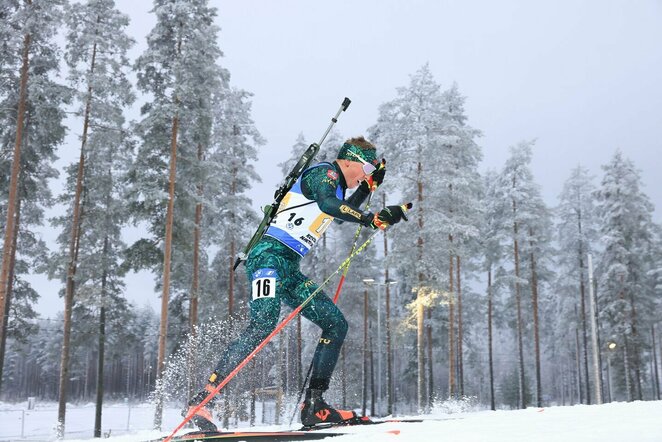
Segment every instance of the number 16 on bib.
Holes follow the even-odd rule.
[[[267,269],[261,269],[254,272],[252,282],[252,299],[254,300],[266,298],[276,298],[276,282],[278,275],[275,269],[265,268]]]

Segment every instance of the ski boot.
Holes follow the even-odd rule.
[[[301,408],[301,421],[304,427],[313,427],[322,424],[341,424],[345,423],[349,424],[357,419],[357,415],[354,411],[338,410],[328,405],[322,396],[323,390],[309,388],[306,392],[306,396]]]
[[[200,431],[209,432],[218,431],[217,427],[213,422],[212,410],[213,408],[214,399],[213,399],[197,411],[191,419],[193,423]],[[182,415],[186,416],[204,400],[215,387],[211,384],[207,384],[204,390],[196,394],[188,403],[188,408],[182,411]]]

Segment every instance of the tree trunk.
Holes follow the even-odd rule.
[[[427,408],[426,412],[430,412],[433,405],[434,393],[434,383],[433,360],[433,355],[432,348],[433,350],[432,339],[432,329],[431,322],[432,324],[431,308],[427,308],[427,315],[428,323],[426,327],[427,332],[428,372],[428,387]]]
[[[177,143],[179,120],[179,108],[180,100],[176,89],[173,96],[175,110],[172,121],[169,170],[168,201],[166,216],[164,261],[163,272],[161,312],[159,334],[159,341],[156,371],[156,385],[161,380],[165,366],[165,356],[167,341],[168,309],[170,285],[172,234],[174,219],[174,206],[176,175]],[[157,395],[154,422],[154,429],[160,430],[162,422],[163,402],[163,393]],[[177,45],[177,57],[181,57],[183,23],[180,21]],[[179,87],[179,72],[176,72],[175,88]]]
[[[583,390],[581,384],[582,373],[581,372],[581,350],[579,336],[579,329],[575,327],[575,344],[576,350],[575,355],[576,381],[576,385],[578,397],[578,402],[583,404]]]
[[[77,267],[77,257],[81,233],[80,229],[81,203],[85,166],[85,151],[88,135],[93,90],[92,79],[88,83],[82,137],[73,208],[70,246],[69,247],[69,260],[67,272],[65,294],[64,329],[61,362],[58,412],[58,437],[63,439],[65,421],[69,362],[71,323],[71,317],[73,308],[75,285],[74,279]],[[93,46],[89,73],[90,77],[94,74],[97,49],[96,41]],[[97,22],[101,19],[97,17]]]
[[[230,242],[229,268],[229,272],[228,297],[228,317],[231,321],[234,309],[234,295],[233,297],[234,289],[234,276],[235,272],[234,267],[234,262],[236,251],[236,247],[234,238],[232,238]]]
[[[369,338],[369,350],[370,374],[371,408],[371,415],[376,416],[376,396],[375,379],[374,360],[374,356],[375,350],[373,344],[372,335]]]
[[[623,339],[624,341],[623,349],[624,367],[624,371],[626,390],[626,399],[628,402],[632,402],[633,398],[631,383],[630,375],[629,352],[629,345],[627,337],[624,335]]]
[[[196,331],[198,320],[199,280],[199,276],[200,272],[199,267],[200,243],[201,231],[202,207],[202,203],[198,202],[195,209],[194,230],[192,281],[191,286],[189,312],[189,323],[191,338],[191,345],[188,351],[188,395],[189,399],[193,396],[196,385],[195,373],[196,371],[196,365],[195,356],[197,352],[196,345]],[[203,158],[203,148],[201,142],[198,145],[198,162],[202,164]],[[197,195],[201,200],[203,192],[203,186],[200,182],[197,187]]]
[[[632,347],[633,355],[635,380],[636,394],[636,400],[643,400],[641,376],[641,367],[642,365],[640,355],[641,353],[638,336],[637,319],[634,297],[633,291],[630,291],[629,296],[629,300],[631,309],[630,313],[630,326],[632,333]]]
[[[488,351],[489,367],[490,389],[490,402],[491,410],[496,410],[495,405],[494,387],[493,352],[493,337],[492,318],[493,320],[492,312],[493,306],[492,283],[492,273],[491,268],[488,271]]]
[[[387,415],[393,415],[393,368],[392,351],[391,328],[391,311],[390,288],[389,270],[387,266],[385,269],[385,289],[386,293],[385,297],[386,321],[386,342],[387,364],[387,373],[386,377],[387,387]],[[384,230],[384,254],[385,260],[388,256],[388,244],[386,232]]]
[[[107,279],[107,273],[104,267],[101,282],[101,303],[99,321],[98,351],[97,368],[96,391],[95,417],[94,432],[94,437],[101,437],[102,421],[102,409],[104,389],[104,379],[105,335],[105,299]],[[103,256],[106,257],[108,248],[108,237],[104,237]]]
[[[157,386],[162,377],[165,363],[166,342],[168,319],[168,311],[170,284],[171,251],[172,247],[172,234],[174,219],[174,206],[176,174],[177,140],[179,120],[177,112],[172,121],[171,146],[169,172],[169,193],[166,217],[165,236],[165,243],[161,308],[161,313],[159,333],[159,343],[157,365]],[[154,425],[155,429],[160,430],[162,422],[163,400],[163,394],[158,394],[155,412]]]
[[[12,249],[10,257],[9,271],[8,275],[7,286],[4,309],[4,319],[2,322],[2,327],[0,338],[0,390],[1,392],[4,362],[6,350],[7,333],[9,322],[9,317],[11,306],[11,300],[13,289],[15,262],[18,238],[20,227],[21,197],[17,198],[15,213],[16,212],[14,233],[12,241]]]
[[[452,252],[449,257],[449,283],[448,306],[449,316],[448,335],[449,363],[449,398],[456,398],[456,384],[455,376],[456,372],[455,359],[456,361],[455,352],[456,346],[454,332],[454,262]],[[450,234],[449,238],[452,244],[452,237]]]
[[[423,273],[419,270],[418,275],[417,308],[417,356],[418,366],[417,373],[418,377],[417,388],[417,398],[419,413],[424,410],[426,386],[425,371],[424,322],[424,314],[423,295],[422,290],[424,279]],[[422,176],[422,162],[419,160],[417,168],[417,190],[418,212],[418,220],[419,232],[422,232],[424,224],[423,217],[423,185],[421,180]],[[422,262],[424,239],[419,235],[417,241],[419,263]]]
[[[654,380],[654,398],[660,401],[660,381],[658,369],[657,352],[656,344],[655,325],[651,325],[652,350],[652,376]]]
[[[190,298],[190,302],[189,323],[191,332],[195,334],[195,328],[198,322],[199,281],[199,266],[200,244],[201,232],[202,208],[202,202],[197,202],[196,207],[195,214],[194,233],[192,282]],[[199,161],[202,161],[202,146],[199,144],[198,155]],[[198,187],[198,196],[202,198],[203,188],[202,183]]]
[[[540,355],[539,315],[538,296],[538,285],[536,265],[536,260],[533,251],[533,230],[529,228],[530,243],[531,251],[530,255],[531,277],[532,304],[533,310],[534,334],[535,361],[536,379],[536,406],[540,408],[542,404],[541,368]],[[584,347],[584,353],[586,356],[586,347]]]
[[[393,415],[393,382],[394,384],[393,371],[392,342],[391,331],[391,304],[389,267],[385,266],[384,274],[385,282],[385,287],[386,331],[387,374],[386,376],[387,388],[387,415]],[[384,249],[384,262],[386,262],[388,255],[388,240],[386,229],[383,233]],[[386,194],[382,192],[382,203],[385,208],[386,206]]]
[[[512,202],[513,214],[513,240],[514,260],[515,274],[516,278],[515,285],[516,310],[517,320],[518,372],[519,397],[519,401],[518,405],[520,409],[526,408],[525,397],[524,361],[523,352],[523,330],[521,306],[521,297],[519,280],[520,276],[519,253],[518,238],[517,205],[514,198]],[[513,181],[513,188],[515,184]]]
[[[4,339],[5,329],[6,331],[5,322],[7,298],[9,296],[8,289],[10,266],[14,252],[12,246],[14,235],[16,216],[15,218],[18,195],[18,184],[21,162],[21,149],[24,117],[26,110],[29,57],[31,38],[31,34],[25,34],[23,46],[21,74],[18,106],[16,119],[17,124],[10,179],[9,186],[9,192],[7,204],[7,219],[4,238],[3,247],[2,267],[0,271],[0,332],[2,335],[0,340]],[[27,4],[31,6],[31,0],[27,0]]]
[[[586,391],[586,403],[591,405],[591,400],[588,363],[588,343],[587,332],[586,309],[584,275],[583,244],[580,240],[578,253],[580,276],[580,309],[582,333],[583,353],[582,352],[584,371],[584,383]],[[581,217],[578,220],[578,225],[580,236],[581,234]]]
[[[420,289],[417,293],[416,315],[417,317],[417,356],[418,366],[417,373],[418,377],[417,388],[417,394],[418,412],[423,413],[425,406],[425,370],[425,358],[424,335],[424,313],[423,298]]]
[[[234,307],[234,287],[235,271],[234,266],[236,251],[236,246],[234,234],[233,233],[230,243],[229,281],[228,294],[228,314],[230,319],[232,318]],[[235,196],[237,192],[237,171],[236,167],[233,167],[232,172],[232,177],[230,193],[231,196]],[[236,223],[234,211],[231,211],[231,225],[237,225]],[[235,125],[235,133],[238,133],[237,127]]]
[[[456,255],[456,267],[457,301],[458,308],[457,310],[458,316],[457,315],[458,336],[458,370],[459,392],[460,397],[464,397],[463,367],[463,332],[462,309],[461,271],[461,260],[459,255]]]

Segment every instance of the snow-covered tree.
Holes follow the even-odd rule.
[[[481,133],[468,125],[464,109],[465,98],[460,93],[457,85],[453,84],[443,95],[442,110],[447,113],[439,129],[445,138],[442,143],[441,160],[441,169],[437,170],[438,180],[430,192],[436,206],[430,219],[430,228],[437,231],[443,238],[447,238],[450,261],[449,268],[455,272],[454,283],[454,292],[450,296],[457,309],[457,352],[457,391],[450,391],[451,396],[455,393],[464,396],[464,362],[463,352],[465,343],[463,322],[464,318],[462,284],[463,278],[475,264],[471,259],[476,255],[481,219],[480,206],[481,182],[477,167],[483,155],[475,140]]]
[[[251,201],[246,194],[254,182],[261,180],[253,165],[257,159],[259,147],[264,144],[264,140],[257,129],[251,115],[251,94],[243,90],[231,88],[223,88],[214,99],[213,128],[210,150],[206,164],[207,168],[204,183],[203,199],[208,205],[203,222],[207,234],[203,244],[220,249],[215,255],[211,264],[205,290],[207,298],[205,318],[212,318],[244,311],[241,305],[237,309],[234,305],[235,291],[245,292],[247,286],[242,267],[237,269],[239,273],[238,278],[233,269],[238,253],[242,252],[244,247],[260,220],[251,205]],[[238,297],[239,302],[246,297]]]
[[[642,399],[642,369],[646,369],[643,359],[643,350],[646,333],[654,318],[655,296],[654,283],[651,283],[651,265],[655,260],[651,255],[654,226],[651,218],[653,206],[642,188],[640,173],[631,161],[618,150],[609,163],[603,166],[604,174],[600,186],[595,194],[597,201],[597,212],[600,222],[600,232],[604,250],[598,262],[599,283],[598,298],[601,325],[608,340],[616,343],[622,355],[621,364],[616,365],[622,376],[615,377],[627,400]]]
[[[139,90],[152,98],[142,108],[143,117],[136,129],[141,140],[135,161],[130,171],[131,186],[128,194],[135,219],[147,222],[151,238],[141,239],[131,247],[131,254],[140,263],[156,272],[162,269],[161,289],[164,309],[161,324],[158,361],[159,373],[163,366],[167,350],[166,334],[182,337],[188,329],[186,306],[191,285],[197,200],[201,176],[199,157],[207,151],[211,132],[211,98],[227,74],[216,62],[222,55],[217,42],[219,29],[214,23],[216,9],[209,6],[207,0],[155,0],[153,12],[156,16],[156,25],[147,36],[148,46],[135,63]],[[162,403],[159,399],[154,425],[160,428]],[[175,295],[170,297],[171,286]]]
[[[370,130],[370,139],[383,149],[383,155],[387,160],[388,186],[384,189],[399,189],[404,200],[414,201],[414,210],[410,215],[411,222],[398,226],[398,234],[393,237],[392,261],[397,262],[405,275],[412,275],[414,281],[408,282],[410,287],[417,288],[417,305],[418,327],[416,340],[417,356],[417,392],[419,408],[426,409],[429,405],[432,392],[429,373],[432,361],[427,362],[428,370],[426,374],[426,347],[431,348],[424,337],[425,313],[423,294],[428,288],[439,292],[444,285],[446,272],[438,265],[439,256],[449,256],[443,240],[426,221],[435,216],[436,204],[430,194],[438,178],[435,172],[441,168],[442,153],[446,136],[444,132],[447,116],[440,87],[434,79],[427,64],[410,77],[409,86],[397,88],[397,98],[380,105],[378,121]],[[388,162],[399,165],[394,174],[388,171]],[[451,355],[449,359],[453,365],[455,358]],[[452,364],[449,372],[455,373]]]
[[[387,160],[387,189],[400,191],[403,199],[414,201],[414,210],[411,214],[411,222],[398,227],[398,234],[394,235],[392,260],[407,274],[415,278],[412,287],[426,287],[436,293],[443,292],[444,304],[448,306],[449,393],[454,396],[460,389],[455,377],[461,370],[461,364],[455,366],[455,350],[461,351],[455,333],[456,283],[458,263],[462,257],[469,255],[469,244],[478,237],[480,180],[476,169],[482,153],[474,140],[480,133],[467,125],[463,99],[456,85],[443,92],[432,76],[428,64],[412,75],[409,86],[398,88],[396,98],[380,106],[380,113],[377,124],[371,128],[373,141],[384,150],[384,156]],[[427,404],[437,392],[431,382],[433,378],[433,361],[428,342],[428,375],[423,372],[425,363],[423,338],[419,336],[419,391]],[[426,330],[428,341],[439,333],[431,333],[431,322]],[[439,266],[440,256],[448,257],[448,266]],[[438,309],[427,311],[429,319],[439,315]],[[397,170],[389,169],[388,163],[398,166]],[[444,327],[436,318],[435,327]]]
[[[65,283],[64,337],[62,348],[59,430],[63,432],[67,392],[72,320],[73,310],[77,309],[76,316],[89,325],[98,312],[98,367],[97,404],[98,410],[95,434],[100,437],[106,317],[121,317],[128,307],[123,299],[120,264],[125,246],[121,239],[121,230],[127,217],[127,208],[122,197],[122,180],[130,161],[123,112],[135,100],[127,75],[129,64],[127,53],[133,42],[127,35],[128,17],[116,10],[113,0],[89,0],[85,3],[69,7],[66,14],[68,27],[65,59],[69,67],[69,80],[79,106],[77,112],[81,119],[80,156],[78,164],[69,169],[66,193],[60,197],[60,202],[71,208],[67,215],[55,220],[55,224],[63,229],[59,238],[62,248],[60,259],[53,259],[53,272],[63,272]],[[75,293],[80,304],[76,306]],[[88,349],[90,342],[83,342]]]
[[[558,268],[558,277],[554,284],[556,295],[556,302],[552,304],[553,310],[548,313],[555,318],[562,318],[564,327],[550,327],[550,332],[555,336],[554,343],[564,343],[552,346],[551,351],[558,360],[571,360],[575,357],[566,344],[574,339],[574,329],[581,330],[582,345],[583,391],[580,396],[590,403],[588,345],[588,321],[589,295],[587,260],[587,255],[596,251],[597,243],[597,223],[594,196],[595,187],[587,169],[577,165],[564,184],[559,203],[556,210],[558,243],[559,249],[557,258]],[[575,318],[575,311],[579,312],[580,316]],[[556,365],[555,370],[559,369],[561,365]]]
[[[47,249],[33,229],[43,224],[44,210],[52,205],[52,196],[47,182],[58,175],[52,164],[57,159],[55,150],[65,136],[63,105],[68,101],[68,89],[57,82],[60,55],[54,37],[61,25],[63,0],[34,0],[23,2],[3,2],[0,6],[0,33],[3,37],[0,52],[0,213],[3,219],[2,270],[0,286],[0,380],[6,335],[12,335],[20,339],[21,334],[30,330],[25,321],[36,316],[31,307],[38,295],[24,278],[27,273],[38,271],[43,264]]]
[[[504,214],[502,230],[510,230],[509,247],[513,250],[508,261],[512,266],[510,281],[513,293],[512,316],[516,332],[518,375],[519,407],[523,409],[526,405],[525,361],[524,356],[526,342],[524,336],[527,331],[527,323],[532,325],[536,379],[536,399],[539,404],[541,400],[541,355],[539,335],[540,327],[538,314],[541,283],[551,277],[550,273],[552,254],[550,250],[551,236],[551,215],[542,200],[539,186],[535,183],[530,166],[534,141],[527,141],[512,147],[510,156],[499,176],[497,194],[502,206],[498,211]],[[531,291],[531,314],[523,310],[523,303],[527,305],[522,294],[527,288]]]

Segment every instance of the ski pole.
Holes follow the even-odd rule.
[[[348,266],[352,259],[365,250],[375,237],[381,230],[377,230],[367,238],[365,242],[358,247],[339,267],[320,284],[316,290],[312,293],[280,323],[276,327],[247,357],[214,388],[203,401],[188,413],[184,419],[163,442],[170,442],[176,432],[183,428],[198,411],[203,407],[232,379],[237,375],[239,371],[253,359],[271,340],[276,335],[307,305],[312,301],[312,300],[330,280],[346,266]]]
[[[333,300],[334,304],[337,304],[338,299],[346,276],[348,272],[350,262],[345,267],[338,284]],[[311,363],[301,387],[296,403],[298,404],[301,400],[302,396],[311,374],[313,366],[313,362],[311,359]],[[350,256],[354,253],[363,225],[359,223],[352,245],[350,252]],[[371,200],[373,193],[371,192],[368,197],[365,209],[366,211],[369,209]],[[296,406],[289,423],[291,425],[296,414]]]
[[[347,274],[349,270],[349,262],[345,268],[340,278],[339,283],[334,296],[333,301],[336,305]],[[359,224],[353,241],[351,250],[350,255],[354,253],[363,225]],[[373,193],[371,192],[368,197],[365,209],[366,211],[369,209]]]
[[[275,193],[273,202],[263,208],[264,216],[260,224],[248,243],[244,251],[238,255],[234,265],[235,271],[241,262],[246,260],[250,251],[254,246],[263,236],[273,219],[276,215],[281,202],[284,197],[290,190],[304,171],[308,167],[319,150],[325,139],[342,112],[346,111],[352,101],[349,98],[345,97],[340,107],[318,143],[311,144],[285,179],[283,183]]]

